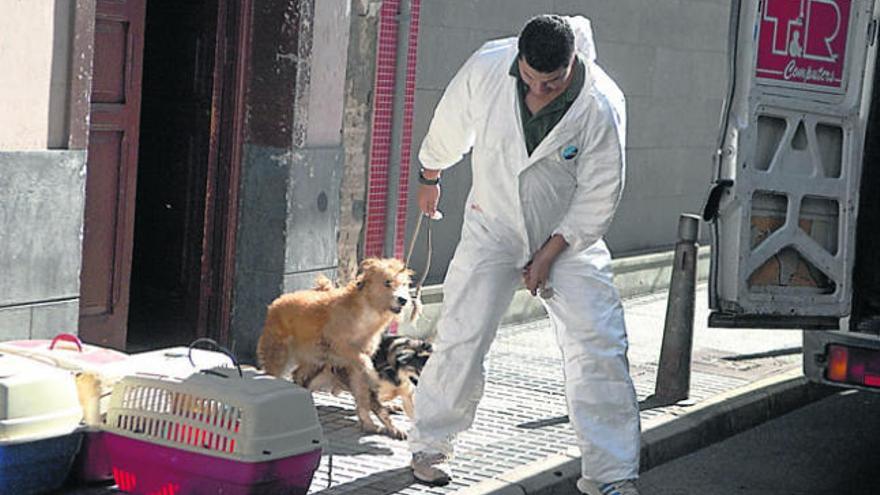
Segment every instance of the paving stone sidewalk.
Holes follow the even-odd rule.
[[[328,445],[309,493],[326,495],[349,494],[448,494],[555,455],[573,455],[575,435],[566,419],[561,359],[548,319],[502,327],[486,361],[487,379],[484,397],[479,407],[473,428],[459,436],[453,463],[454,483],[442,488],[432,488],[415,483],[408,469],[409,454],[405,443],[379,435],[364,435],[358,430],[352,401],[348,395],[315,394],[315,400]],[[800,366],[801,332],[791,331],[706,329],[706,285],[700,285],[697,295],[691,389],[691,400],[697,404],[716,395]],[[666,293],[659,293],[624,301],[629,335],[631,371],[640,401],[653,393],[666,308]],[[687,406],[670,406],[641,412],[643,430],[687,413]],[[62,492],[67,494],[92,495],[116,492],[106,488]],[[395,422],[405,430],[410,426],[403,415],[395,417]]]

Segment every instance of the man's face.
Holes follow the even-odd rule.
[[[558,93],[565,89],[570,81],[570,76],[572,71],[574,56],[567,65],[555,71],[548,73],[541,72],[533,68],[527,63],[523,57],[518,57],[518,63],[521,79],[528,85],[530,92],[536,96],[545,96],[554,93]]]

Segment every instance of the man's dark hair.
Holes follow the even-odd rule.
[[[574,33],[566,20],[557,15],[539,15],[529,20],[521,31],[518,42],[519,56],[532,68],[543,73],[550,73],[565,67],[570,62],[574,49]]]

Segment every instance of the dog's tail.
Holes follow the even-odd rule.
[[[330,279],[323,275],[318,275],[315,279],[314,285],[313,289],[320,291],[328,291],[334,288],[334,284]]]

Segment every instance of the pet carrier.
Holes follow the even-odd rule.
[[[106,395],[101,401],[100,414],[106,414],[109,406],[109,392],[115,383],[125,376],[133,375],[138,373],[185,378],[202,369],[230,364],[230,358],[224,353],[194,348],[203,339],[199,339],[189,347],[175,347],[128,355],[122,360],[115,360],[99,370],[103,382],[101,387]],[[109,451],[107,446],[103,419],[96,425],[90,425],[85,431],[80,452],[74,464],[74,472],[79,479],[89,482],[107,480],[113,478],[113,474]]]
[[[124,375],[125,369],[122,365],[130,359],[128,354],[112,349],[82,343],[76,335],[63,333],[51,340],[39,339],[0,342],[0,352],[27,357],[50,363],[61,369],[76,373],[86,372],[93,375],[108,392],[113,383]],[[94,426],[100,422],[100,413],[105,412],[109,402],[109,397],[99,402],[101,394],[81,398],[86,425]]]
[[[217,345],[208,339],[199,339],[189,347],[177,347],[146,352],[131,355],[116,350],[82,343],[76,335],[61,333],[51,340],[23,340],[0,342],[0,351],[44,361],[75,374],[86,373],[93,376],[77,378],[82,381],[79,391],[86,427],[82,429],[83,435],[81,446],[73,467],[73,473],[80,481],[91,482],[108,480],[113,478],[109,455],[104,436],[103,417],[108,410],[112,386],[125,376],[141,373],[151,373],[184,378],[204,368],[230,364],[230,357],[224,353],[194,348],[198,344],[208,342]]]
[[[73,467],[73,474],[80,480],[90,482],[107,480],[113,478],[101,428],[102,416],[109,405],[109,393],[113,384],[128,372],[126,365],[130,359],[128,354],[112,349],[82,343],[76,335],[61,333],[51,340],[21,340],[0,342],[0,351],[43,361],[74,374],[85,373],[93,375],[89,377],[80,376],[79,398],[83,409],[83,416],[86,427],[82,429],[83,436],[81,446]]]
[[[278,494],[305,494],[320,460],[324,440],[312,399],[308,391],[289,382],[239,367],[208,369],[184,378],[170,376],[140,375],[126,377],[115,385],[106,422],[107,442],[113,466],[113,474],[120,490],[138,494]]]
[[[80,444],[81,434],[77,429],[83,415],[77,397],[76,386],[72,374],[36,360],[0,352],[0,493],[22,495],[50,491],[60,486],[68,475],[72,462]]]

